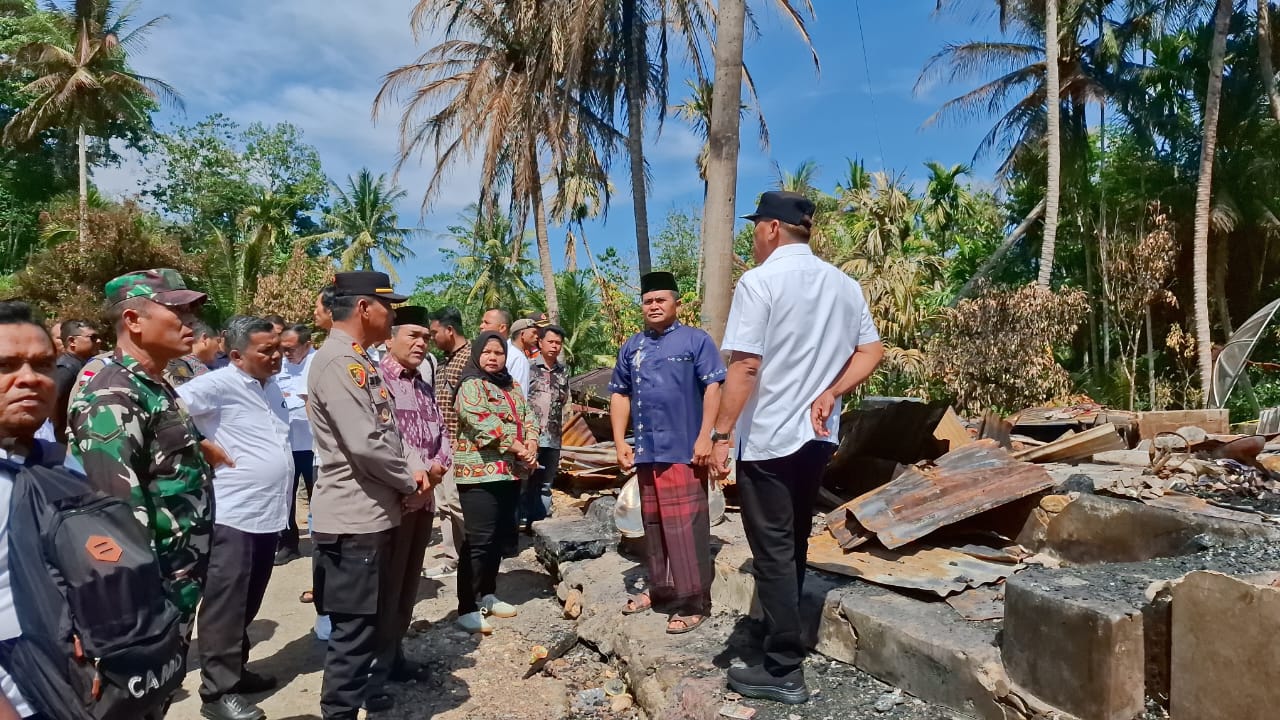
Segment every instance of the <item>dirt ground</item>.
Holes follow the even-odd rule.
[[[534,558],[529,537],[521,537],[522,553],[505,561],[499,580],[499,596],[517,606],[521,613],[516,619],[494,619],[495,633],[483,639],[456,628],[456,577],[422,581],[413,628],[405,644],[408,656],[431,667],[431,678],[423,683],[389,685],[398,707],[369,718],[439,718],[446,720],[554,719],[571,716],[571,703],[581,689],[601,688],[616,675],[595,653],[579,646],[557,664],[556,678],[541,673],[527,679],[531,649],[573,625],[562,617],[550,578]],[[326,645],[313,635],[314,607],[299,602],[298,594],[311,586],[309,556],[286,565],[275,568],[259,618],[250,628],[252,645],[249,666],[254,671],[275,676],[281,683],[275,691],[249,697],[273,720],[311,720],[319,718],[319,697]],[[167,717],[177,720],[198,720],[200,714],[198,657],[193,647],[191,670]],[[632,710],[591,715],[620,720],[638,715]],[[304,538],[304,555],[310,551]]]

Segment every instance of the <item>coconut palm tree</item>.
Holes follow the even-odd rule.
[[[1042,245],[1037,283],[1042,287],[1049,288],[1053,267],[1060,206],[1061,182],[1061,155],[1060,106],[1061,88],[1059,54],[1059,15],[1058,0],[1045,0],[1045,26],[1046,112],[1047,179],[1045,214]],[[1000,0],[1003,9],[1008,0]]]
[[[53,6],[59,38],[26,46],[6,61],[11,69],[31,79],[22,91],[34,99],[10,119],[3,132],[4,143],[16,146],[34,141],[42,133],[52,130],[75,130],[78,153],[79,181],[79,234],[83,238],[87,230],[88,192],[87,138],[115,122],[147,127],[155,98],[181,105],[177,92],[164,81],[134,73],[127,64],[127,52],[141,48],[149,32],[168,16],[160,16],[131,29],[133,4],[118,12],[112,0],[77,0],[66,10]]]
[[[570,55],[559,50],[571,41],[558,8],[537,8],[534,0],[420,0],[412,15],[415,34],[423,32],[434,19],[442,21],[447,39],[421,55],[414,63],[389,71],[372,107],[375,120],[388,105],[403,97],[397,171],[408,161],[430,151],[435,155],[435,168],[422,202],[425,211],[455,164],[479,153],[481,169],[481,208],[493,207],[495,189],[504,185],[510,189],[511,206],[519,219],[532,210],[544,291],[548,294],[548,313],[554,320],[558,311],[543,189],[545,169],[575,155],[584,142],[606,147],[616,139],[616,132],[581,103],[570,79]]]
[[[1208,244],[1211,215],[1211,202],[1213,173],[1218,134],[1218,119],[1221,101],[1227,35],[1233,8],[1233,0],[1217,0],[1214,21],[1214,33],[1211,47],[1208,82],[1203,110],[1202,141],[1195,207],[1193,239],[1193,281],[1195,304],[1195,318],[1198,361],[1201,384],[1206,400],[1212,376],[1212,343],[1208,301]]]
[[[516,229],[508,216],[485,214],[478,205],[472,205],[464,212],[461,223],[448,227],[445,237],[457,243],[459,249],[445,252],[459,271],[459,283],[471,286],[466,301],[485,307],[516,307],[529,290],[524,278],[531,272],[532,263],[526,256],[527,242],[523,231]]]
[[[702,307],[702,325],[719,343],[727,320],[731,294],[738,151],[740,142],[740,113],[729,112],[712,114],[708,132],[707,201],[704,206],[703,234],[707,290]],[[745,28],[749,13],[745,0],[720,0],[716,14],[715,71],[712,99],[714,107],[740,107],[742,86],[745,70],[743,59]],[[775,0],[775,4],[795,25],[810,48],[816,69],[819,63],[805,24],[805,16],[795,6],[801,6],[811,19],[815,14],[811,0],[794,3],[789,0]]]
[[[377,261],[395,283],[399,281],[395,265],[414,255],[408,243],[426,232],[420,229],[400,227],[395,205],[407,194],[389,181],[383,173],[375,178],[366,167],[355,176],[349,177],[346,188],[333,185],[335,197],[333,207],[324,216],[324,224],[340,237],[332,252],[338,256],[338,268],[343,271],[360,270],[373,270]]]
[[[1280,124],[1280,94],[1277,90],[1275,78],[1275,72],[1272,60],[1272,28],[1270,16],[1270,0],[1257,0],[1257,29],[1260,72],[1272,117],[1276,122]]]

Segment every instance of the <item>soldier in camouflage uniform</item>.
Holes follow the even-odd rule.
[[[100,489],[132,502],[139,520],[150,530],[157,554],[167,575],[175,603],[191,616],[199,601],[210,544],[213,509],[209,486],[213,474],[202,448],[198,431],[162,373],[169,361],[190,352],[195,310],[207,296],[188,289],[177,271],[164,269],[135,272],[114,279],[105,286],[109,318],[115,323],[119,344],[110,363],[99,368],[72,402],[69,414],[71,449],[82,464],[89,480]]]

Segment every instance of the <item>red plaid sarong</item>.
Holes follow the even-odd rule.
[[[708,493],[705,474],[702,470],[683,464],[640,464],[637,468],[647,552],[647,562],[651,597],[654,603],[673,601],[681,605],[680,610],[689,613],[706,614],[710,612],[710,592],[713,575],[711,552]]]

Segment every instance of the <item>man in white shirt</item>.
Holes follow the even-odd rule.
[[[808,700],[802,667],[805,651],[799,610],[813,510],[823,470],[837,445],[840,397],[869,378],[882,358],[883,347],[858,282],[812,254],[808,243],[816,206],[803,195],[789,192],[765,192],[755,213],[745,217],[755,223],[753,251],[758,266],[743,275],[736,288],[721,350],[732,353],[713,433],[712,469],[722,476],[727,470],[731,430],[737,429],[738,481],[744,526],[752,553],[757,592],[767,623],[764,665],[729,669],[728,685],[741,695],[795,704]]]
[[[289,410],[290,422],[290,443],[295,470],[291,493],[287,528],[281,532],[275,560],[275,565],[283,565],[301,557],[299,550],[299,530],[296,518],[296,501],[299,479],[301,479],[309,501],[314,484],[314,456],[310,424],[306,412],[306,392],[307,373],[315,351],[311,341],[311,331],[305,324],[286,327],[279,338],[283,359],[277,380]]]
[[[204,599],[197,616],[202,683],[202,716],[211,720],[263,720],[265,713],[242,696],[275,688],[276,680],[247,671],[248,641],[246,630],[260,608],[272,571],[278,533],[285,528],[294,476],[288,407],[276,378],[281,366],[280,338],[269,320],[238,316],[229,322],[226,334],[231,366],[195,378],[178,389],[200,431],[224,449],[235,465],[216,468],[213,481],[215,517]]]
[[[512,342],[509,336],[511,327],[511,315],[507,311],[496,308],[491,308],[485,312],[479,327],[481,332],[488,331],[498,332],[507,342],[507,351],[506,368],[520,388],[522,392],[527,393],[530,369],[528,358],[523,350]]]

